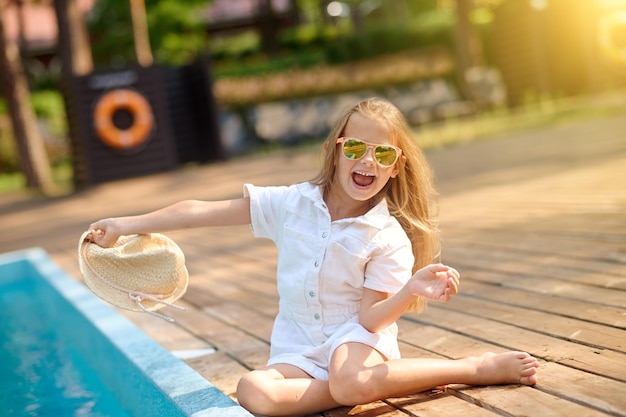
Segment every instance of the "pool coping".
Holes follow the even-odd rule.
[[[84,284],[71,277],[52,260],[43,248],[31,248],[18,251],[0,254],[0,265],[23,261],[27,261],[66,299],[100,331],[104,334],[117,349],[134,363],[154,385],[170,399],[186,416],[201,417],[248,417],[252,415],[181,360],[150,338],[134,324],[118,312],[91,293]]]

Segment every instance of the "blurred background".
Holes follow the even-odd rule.
[[[302,146],[322,140],[334,118],[345,105],[372,95],[387,97],[403,111],[424,149],[483,137],[504,131],[534,127],[565,120],[601,116],[623,111],[626,82],[626,0],[59,0],[0,0],[0,194],[24,189],[45,195],[67,194],[98,183],[154,173],[284,147]]]

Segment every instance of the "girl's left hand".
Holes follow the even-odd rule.
[[[454,295],[458,293],[460,278],[460,274],[454,268],[441,264],[431,264],[421,269],[414,274],[407,284],[409,290],[416,296],[421,296],[427,299],[435,301],[446,302]]]

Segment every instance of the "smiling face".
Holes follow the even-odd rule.
[[[360,215],[368,211],[370,207],[369,200],[378,194],[391,178],[395,177],[398,173],[398,162],[389,167],[385,167],[376,162],[374,155],[374,149],[369,148],[363,157],[355,160],[346,158],[341,150],[337,148],[336,167],[333,185],[327,193],[326,202],[331,210],[331,217],[334,212],[338,218]],[[356,138],[373,145],[395,145],[391,140],[387,126],[380,121],[367,118],[355,112],[350,117],[343,131],[343,136]]]

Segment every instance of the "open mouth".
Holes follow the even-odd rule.
[[[352,176],[353,182],[359,187],[367,187],[373,184],[374,180],[375,180],[376,176],[373,174],[357,171],[352,174]]]

